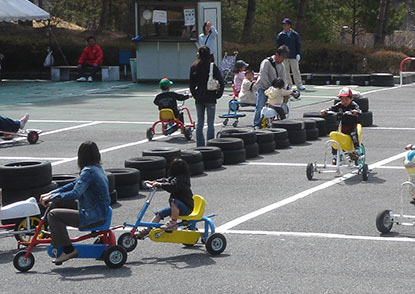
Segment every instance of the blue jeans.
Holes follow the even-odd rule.
[[[13,120],[7,117],[1,116],[0,114],[0,131],[9,132],[16,132],[20,129],[21,123],[20,125],[20,121],[16,120]]]
[[[207,123],[208,127],[207,132],[207,140],[214,138],[214,121],[216,104],[212,103],[196,103],[197,116],[196,135],[196,143],[198,147],[201,146],[205,146],[205,141],[203,133],[204,122],[205,114],[205,110],[207,113]]]
[[[259,89],[257,90],[256,99],[256,106],[255,110],[253,126],[259,126],[261,121],[261,116],[260,118],[262,108],[264,107],[267,100],[267,97],[264,92],[266,90],[264,89]]]
[[[189,215],[192,211],[181,201],[177,199],[170,199],[169,201],[174,203],[179,210],[179,214],[180,216],[184,216]],[[164,219],[166,217],[171,216],[171,206],[164,208],[156,212],[155,213],[155,214],[160,216],[160,219]]]

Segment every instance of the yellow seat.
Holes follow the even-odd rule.
[[[339,143],[340,147],[346,152],[352,152],[355,150],[352,139],[350,135],[344,134],[339,131],[334,131],[330,133],[329,138]],[[357,124],[357,132],[359,144],[361,144],[362,140],[362,128],[361,124]],[[332,147],[337,150],[338,148],[336,144],[332,143],[331,142]]]
[[[198,195],[194,195],[193,198],[194,202],[194,206],[193,210],[191,214],[186,216],[179,216],[179,219],[184,220],[200,220],[203,218],[206,202],[204,198],[202,196]]]
[[[172,109],[167,109],[163,108],[165,109],[161,109],[159,113],[159,119],[164,121],[175,120],[176,120],[176,118]]]

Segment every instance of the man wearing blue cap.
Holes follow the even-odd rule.
[[[285,18],[282,22],[283,29],[277,36],[277,48],[281,46],[281,45],[285,45],[289,48],[290,52],[289,56],[284,61],[285,68],[286,72],[286,79],[288,85],[292,86],[292,81],[290,75],[290,68],[293,74],[294,80],[298,90],[302,91],[306,90],[302,83],[299,67],[299,62],[301,58],[301,40],[299,34],[291,28],[291,21],[289,18]]]

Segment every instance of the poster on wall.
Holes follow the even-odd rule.
[[[163,10],[153,10],[153,17],[152,22],[155,23],[167,23],[167,11]]]
[[[195,25],[195,9],[184,9],[184,14],[185,26],[191,26]]]

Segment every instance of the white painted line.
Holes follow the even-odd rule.
[[[151,125],[155,122],[151,122],[131,121],[87,121],[79,120],[81,121],[69,120],[31,120],[31,122],[42,123],[89,123],[108,124],[138,124],[147,125]]]
[[[52,134],[58,133],[71,130],[77,129],[90,126],[99,124],[101,122],[89,122],[91,123],[87,123],[80,125],[64,128],[51,131],[42,133],[42,136]]]
[[[282,200],[269,205],[247,214],[239,217],[220,226],[217,230],[224,232],[242,223],[286,205],[311,195],[314,193],[327,188],[344,181],[355,176],[358,173],[355,171],[334,179],[304,191]],[[369,166],[369,169],[373,169],[398,159],[404,156],[407,152],[404,152],[388,158],[375,163]]]
[[[244,162],[239,164],[240,165],[248,165],[265,166],[280,166],[305,167],[307,166],[307,164],[299,163],[285,163],[267,162]]]
[[[50,161],[61,160],[65,160],[68,158],[50,157],[0,157],[0,160],[41,160]]]
[[[261,231],[237,230],[227,230],[222,233],[229,234],[256,235],[280,236],[283,237],[285,236],[292,237],[321,238],[338,239],[362,240],[371,241],[401,242],[415,242],[415,238],[401,237],[386,237],[350,235],[342,234],[325,233],[303,232],[295,232]]]
[[[90,123],[94,121],[80,120],[34,120],[30,119],[30,122],[43,123]]]
[[[383,169],[405,169],[405,167],[403,166],[380,166],[376,168]]]
[[[415,128],[401,127],[365,127],[364,130],[404,130],[415,131]]]

